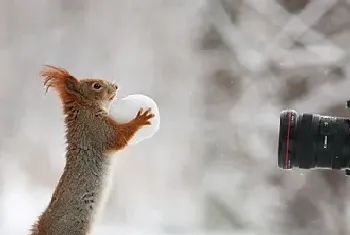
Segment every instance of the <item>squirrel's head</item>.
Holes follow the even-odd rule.
[[[95,103],[104,107],[105,108],[107,108],[111,102],[115,98],[117,93],[118,87],[116,84],[104,80],[96,79],[82,79],[84,80],[80,80],[80,83],[78,88],[79,94],[83,95],[87,102]]]
[[[102,107],[106,109],[115,97],[117,92],[118,86],[115,84],[104,80],[98,79],[83,79],[79,80],[73,76],[67,71],[63,68],[55,67],[47,64],[41,72],[41,75],[44,79],[44,84],[48,90],[50,87],[55,88],[58,92],[63,103],[63,105],[67,105],[73,102],[79,102],[82,104],[93,105],[97,105]]]

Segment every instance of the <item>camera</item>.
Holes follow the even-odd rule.
[[[309,169],[318,168],[340,170],[345,170],[345,174],[349,176],[350,172],[350,119],[341,117],[323,116],[318,114],[298,113],[294,110],[285,110],[280,113],[279,137],[278,144],[278,167],[282,169],[290,169],[294,168]],[[350,108],[350,100],[346,102],[346,108]]]

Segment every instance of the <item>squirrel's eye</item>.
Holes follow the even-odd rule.
[[[100,83],[94,83],[93,86],[93,88],[97,90],[101,88],[102,87]]]

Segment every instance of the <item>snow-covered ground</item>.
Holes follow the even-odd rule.
[[[42,64],[52,64],[64,67],[79,77],[98,77],[117,81],[121,88],[120,96],[136,93],[142,93],[152,97],[159,104],[162,120],[160,131],[152,138],[122,152],[116,160],[114,186],[103,216],[97,226],[94,234],[155,235],[175,234],[192,235],[327,235],[348,234],[350,192],[347,179],[342,172],[297,170],[284,172],[277,168],[277,140],[280,110],[291,107],[299,111],[341,116],[350,115],[344,109],[345,101],[350,98],[350,67],[349,62],[350,42],[350,0],[340,0],[128,0],[85,1],[81,0],[29,1],[1,0],[0,5],[0,161],[0,234],[13,235],[26,234],[34,220],[46,206],[64,166],[63,116],[55,93],[51,92],[45,97],[41,82],[37,76]]]

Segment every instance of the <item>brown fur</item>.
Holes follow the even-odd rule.
[[[111,100],[116,96],[117,86],[104,80],[96,79],[77,79],[64,69],[48,65],[41,71],[41,76],[47,89],[51,87],[57,91],[62,102],[65,118],[67,147],[65,168],[48,206],[33,226],[31,235],[86,235],[90,233],[98,212],[103,205],[111,170],[111,154],[126,147],[128,142],[143,125],[150,125],[150,120],[153,116],[150,109],[144,112],[141,108],[133,120],[127,123],[119,123],[108,116],[108,106]],[[98,89],[93,88],[96,83],[102,86]]]

